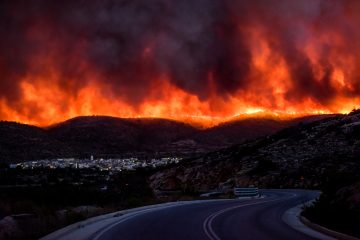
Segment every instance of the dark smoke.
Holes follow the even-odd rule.
[[[331,84],[330,77],[334,70],[330,57],[337,54],[355,60],[355,69],[360,67],[360,58],[356,56],[360,40],[358,28],[360,19],[357,15],[360,5],[358,0],[237,0],[195,0],[76,0],[55,1],[43,0],[2,0],[0,6],[0,97],[19,112],[23,111],[19,103],[21,99],[20,81],[31,74],[50,71],[49,65],[59,70],[61,77],[56,84],[70,94],[76,95],[79,90],[90,81],[89,73],[95,72],[101,76],[98,80],[111,86],[113,97],[120,96],[134,106],[144,101],[149,90],[153,86],[151,81],[167,74],[176,86],[196,95],[203,100],[208,99],[213,83],[217,94],[225,98],[232,95],[240,89],[246,91],[250,85],[270,80],[253,78],[255,70],[246,30],[257,27],[265,32],[269,43],[275,55],[273,64],[280,58],[284,59],[289,70],[293,83],[286,95],[288,101],[298,102],[309,97],[325,107],[338,92]],[[309,56],[303,52],[304,42],[315,34],[329,33],[336,33],[346,44],[332,45],[331,41],[317,49],[321,57],[318,63],[326,74],[321,79],[317,79]],[[357,96],[360,91],[360,75],[350,70],[347,81],[353,86],[340,94],[347,96]],[[149,53],[145,58],[143,51],[149,47]],[[209,77],[211,72],[213,81],[210,85]]]

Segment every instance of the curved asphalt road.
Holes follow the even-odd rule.
[[[233,240],[237,239],[246,240],[250,239],[257,240],[264,240],[268,239],[281,240],[308,240],[313,238],[295,230],[288,225],[282,220],[282,216],[285,211],[295,206],[313,199],[318,196],[318,192],[301,190],[263,190],[262,193],[267,196],[261,199],[245,200],[229,200],[210,202],[205,202],[201,204],[191,204],[173,207],[145,213],[133,216],[121,221],[98,233],[93,239],[100,240],[120,239],[127,240],[203,240],[211,240],[226,239]]]

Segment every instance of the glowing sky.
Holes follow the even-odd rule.
[[[73,1],[23,0],[0,1],[0,119],[43,125],[47,125],[80,115],[109,115],[121,117],[159,117],[186,120],[220,122],[241,114],[261,112],[271,112],[279,115],[346,112],[360,105],[360,79],[360,0],[241,0],[237,1],[223,0],[183,0],[179,1],[157,0],[120,1],[110,0]]]

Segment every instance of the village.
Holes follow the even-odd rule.
[[[155,168],[172,164],[177,164],[182,159],[178,157],[169,157],[155,158],[143,160],[135,157],[127,158],[119,159],[121,158],[111,159],[96,158],[92,155],[87,159],[65,158],[52,159],[48,159],[32,161],[28,161],[9,165],[10,168],[33,169],[39,168],[60,169],[70,168],[79,169],[96,169],[102,171],[113,171],[134,170],[138,168],[148,168],[146,167]]]

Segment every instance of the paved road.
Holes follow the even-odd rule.
[[[237,239],[246,240],[250,239],[259,240],[273,239],[278,240],[302,240],[315,239],[297,231],[286,224],[282,219],[283,213],[290,208],[299,204],[315,198],[319,192],[299,190],[265,190],[261,192],[267,197],[261,199],[247,200],[228,200],[213,202],[206,202],[202,204],[192,204],[168,208],[137,215],[126,218],[99,232],[95,235],[93,239],[100,240],[121,239],[126,240],[158,240],[167,239],[176,240],[229,239],[233,240]]]

